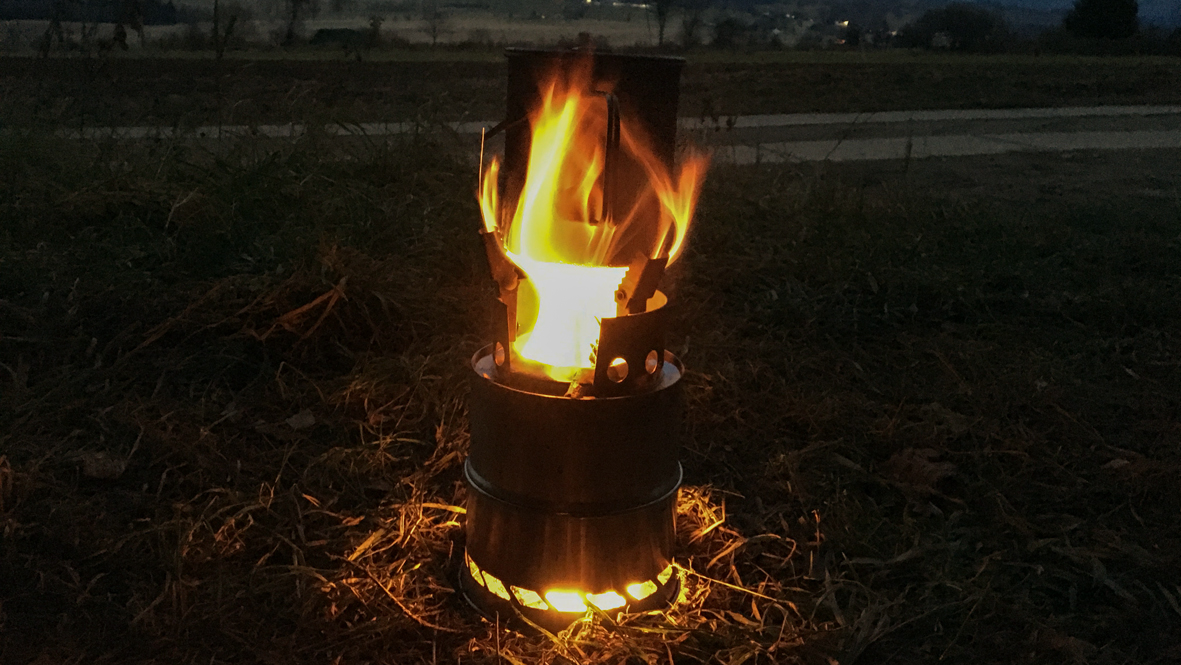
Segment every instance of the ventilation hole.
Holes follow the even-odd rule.
[[[494,361],[497,366],[503,366],[506,360],[506,352],[504,346],[498,342],[495,344],[494,355]]]
[[[520,604],[531,609],[548,610],[550,606],[535,591],[512,586],[511,590],[514,596]]]
[[[559,612],[575,612],[582,613],[588,610],[579,592],[552,590],[545,593],[545,598],[549,605]]]
[[[477,582],[480,586],[484,586],[485,584],[482,573],[474,561],[469,558],[467,560],[469,571],[473,580]]]
[[[607,377],[613,382],[617,383],[621,383],[627,378],[629,370],[627,361],[621,357],[616,357],[611,363],[606,372]]]
[[[657,581],[662,585],[668,582],[671,577],[673,573],[673,565],[671,564],[663,570],[657,577]]]
[[[642,600],[654,594],[657,590],[657,585],[653,580],[649,580],[642,583],[631,584],[626,587],[627,593],[636,600]]]
[[[601,610],[612,610],[626,605],[626,599],[615,591],[609,591],[599,594],[586,594],[586,600]]]
[[[660,360],[658,352],[655,350],[651,350],[647,356],[645,362],[645,371],[650,375],[654,374],[660,366]]]
[[[510,600],[511,598],[504,584],[496,577],[484,571],[484,576],[488,590],[497,596],[505,600]]]

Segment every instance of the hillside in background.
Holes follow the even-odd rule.
[[[826,2],[800,1],[773,4],[777,7],[793,7],[828,18],[853,19],[867,26],[874,19],[890,16],[899,18],[920,15],[923,11],[948,4],[947,0],[833,0]],[[980,0],[973,3],[998,10],[1014,27],[1041,28],[1060,25],[1062,18],[1073,5],[1073,0]],[[1181,3],[1176,0],[1139,0],[1141,25],[1181,26]],[[749,11],[768,6],[765,0],[720,0],[718,6]]]
[[[381,16],[388,30],[399,30],[402,39],[421,42],[423,28],[409,25],[434,13],[446,17],[439,27],[443,42],[467,39],[483,43],[550,43],[586,31],[613,45],[654,44],[656,39],[655,5],[605,0],[301,0],[300,30],[314,30],[325,27],[366,29],[370,16]],[[731,16],[761,43],[775,41],[788,49],[824,39],[843,43],[844,26],[851,24],[879,36],[899,30],[928,11],[948,4],[945,0],[675,0],[665,38],[679,43],[686,17],[707,7],[698,28],[702,33],[699,42],[708,43],[714,24]],[[55,14],[64,21],[104,23],[127,22],[131,4],[128,0],[0,0],[0,21],[8,22],[9,42],[29,41],[13,31],[38,32],[31,22],[50,20]],[[976,0],[976,4],[1001,14],[1014,34],[1027,40],[1059,26],[1074,0]],[[139,14],[144,25],[186,25],[211,21],[213,0],[139,0]],[[264,36],[289,19],[291,0],[225,0],[222,5],[247,9],[247,19],[259,19],[253,30]],[[1181,27],[1181,3],[1176,0],[1139,0],[1141,26]],[[27,22],[22,28],[14,27],[13,21]]]
[[[1181,3],[1176,0],[1139,0],[1139,16],[1142,24],[1149,24],[1181,26]],[[999,3],[1007,8],[1029,10],[1039,12],[1051,12],[1063,14],[1073,6],[1073,0],[1004,0]]]

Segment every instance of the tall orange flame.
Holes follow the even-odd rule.
[[[592,90],[590,59],[572,72],[555,75],[542,86],[541,105],[530,115],[531,139],[525,182],[514,207],[504,210],[496,192],[500,163],[495,157],[484,171],[479,197],[485,229],[496,234],[510,260],[526,275],[518,293],[516,318],[519,326],[513,348],[515,356],[526,361],[525,366],[556,380],[569,381],[593,366],[601,319],[616,316],[615,294],[629,267],[609,262],[626,251],[652,258],[667,257],[670,264],[680,256],[709,159],[702,154],[689,154],[674,177],[636,126],[623,116],[620,125],[620,149],[641,166],[648,180],[639,200],[654,196],[660,205],[640,206],[605,221],[602,201],[608,115],[603,97]]]

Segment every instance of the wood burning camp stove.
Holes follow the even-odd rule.
[[[468,486],[466,548],[460,584],[466,596],[480,611],[506,619],[518,615],[548,629],[559,629],[590,612],[642,611],[667,606],[678,594],[679,582],[672,565],[675,505],[683,474],[678,457],[682,431],[682,363],[664,347],[668,301],[657,289],[667,259],[631,261],[617,292],[618,315],[601,320],[593,371],[584,372],[584,384],[556,381],[519,371],[512,349],[516,328],[516,292],[525,275],[509,262],[493,234],[484,233],[492,273],[500,287],[494,343],[474,354],[469,403],[472,447],[464,469]],[[539,78],[592,60],[594,87],[608,111],[602,193],[604,218],[624,210],[644,212],[640,193],[644,170],[619,147],[619,122],[634,122],[649,138],[653,153],[671,169],[674,161],[679,80],[683,59],[565,51],[508,50],[507,120],[492,131],[505,134],[504,163],[495,186],[502,200],[514,201],[523,188],[531,138],[528,116],[540,101]]]

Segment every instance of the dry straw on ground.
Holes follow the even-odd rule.
[[[455,592],[455,563],[461,550],[467,358],[486,341],[492,294],[478,241],[471,166],[447,156],[445,138],[329,149],[314,135],[272,154],[249,140],[213,151],[179,144],[77,144],[31,134],[0,142],[0,327],[0,661],[9,662],[534,663],[1168,662],[1181,656],[1181,534],[1178,530],[1180,241],[1175,200],[1086,190],[1043,202],[987,200],[936,189],[947,164],[922,173],[717,168],[711,175],[689,253],[673,270],[671,289],[681,309],[671,347],[687,362],[688,428],[677,559],[685,594],[666,613],[589,620],[560,635],[533,634],[478,617]]]

